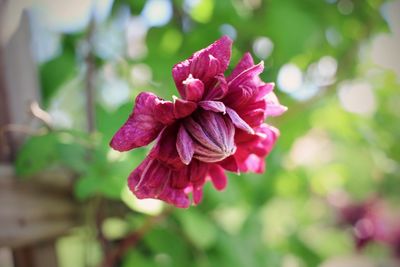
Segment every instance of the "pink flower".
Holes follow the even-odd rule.
[[[190,207],[189,193],[192,193],[194,203],[198,204],[202,198],[202,189],[205,182],[210,179],[217,190],[223,190],[227,183],[226,170],[238,173],[250,171],[260,173],[265,169],[264,160],[271,150],[279,134],[277,129],[264,123],[266,117],[281,115],[286,109],[278,101],[273,91],[274,84],[262,82],[258,75],[264,70],[263,62],[255,65],[250,54],[246,53],[227,79],[224,75],[230,61],[232,40],[225,36],[208,47],[195,53],[188,59],[174,66],[172,72],[176,86],[182,98],[174,98],[172,102],[161,99],[149,92],[140,93],[137,97],[134,109],[126,122],[117,132],[111,141],[110,146],[119,151],[125,151],[147,145],[156,139],[156,144],[142,163],[130,174],[128,183],[130,189],[139,199],[148,198],[157,198],[181,208]]]

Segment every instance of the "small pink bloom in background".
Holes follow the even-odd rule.
[[[172,102],[164,100],[149,92],[143,92],[137,96],[133,112],[125,123],[117,132],[111,141],[110,146],[119,151],[125,151],[147,145],[156,139],[156,144],[141,164],[130,174],[128,183],[130,189],[139,199],[148,198],[160,199],[180,208],[188,208],[191,202],[188,196],[191,192],[194,204],[198,204],[202,198],[202,189],[205,182],[210,179],[217,190],[223,190],[227,183],[225,170],[237,173],[244,172],[262,173],[265,169],[265,158],[270,152],[279,135],[279,130],[263,122],[269,116],[277,116],[286,111],[286,107],[282,106],[273,92],[274,84],[263,82],[258,76],[264,70],[263,62],[255,65],[250,54],[246,53],[228,77],[224,75],[230,61],[232,40],[225,36],[205,48],[195,53],[188,59],[174,66],[172,72],[173,77],[181,98],[174,98]]]
[[[400,260],[400,213],[398,212],[398,208],[394,208],[382,199],[378,197],[373,198],[357,203],[347,200],[337,206],[340,223],[345,226],[351,226],[356,249],[360,251],[364,249],[369,243],[380,243],[389,247],[394,257]]]

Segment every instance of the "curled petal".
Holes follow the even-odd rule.
[[[249,68],[244,71],[237,76],[235,78],[228,82],[228,86],[233,88],[237,87],[241,84],[243,84],[247,82],[252,80],[253,78],[258,76],[264,69],[264,63],[261,61],[260,63]]]
[[[201,101],[198,103],[200,107],[201,107],[205,110],[207,110],[217,112],[221,112],[225,114],[226,110],[226,108],[223,102],[217,101],[205,100],[207,101]]]
[[[183,99],[196,102],[200,100],[201,100],[202,97],[204,92],[204,85],[202,81],[198,79],[193,78],[192,74],[189,74],[188,78],[182,82],[184,86],[183,85],[182,95]]]
[[[182,97],[185,93],[185,86],[183,83],[191,73],[195,79],[196,78],[200,80],[206,85],[216,75],[224,72],[227,68],[230,60],[232,40],[228,36],[224,36],[206,48],[199,51],[194,54],[188,59],[174,66],[172,72],[175,83]]]
[[[223,169],[219,166],[215,164],[211,164],[209,167],[208,174],[214,186],[217,190],[222,190],[226,187],[227,183],[227,178],[225,173]]]
[[[176,145],[177,151],[181,159],[184,164],[188,165],[192,159],[194,152],[194,144],[192,139],[187,132],[183,125],[182,124],[179,128]]]
[[[248,69],[254,65],[254,62],[252,57],[250,53],[246,52],[243,56],[239,62],[235,67],[230,75],[228,76],[227,81],[229,82],[234,79],[240,74],[244,71]]]
[[[231,119],[234,125],[238,128],[247,132],[251,134],[254,134],[254,131],[234,110],[230,108],[226,108],[227,113]]]
[[[275,86],[275,84],[273,83],[262,83],[258,88],[258,98],[256,99],[261,99],[265,97],[268,94],[272,92]]]
[[[168,109],[169,102],[162,100],[152,93],[145,92],[139,94],[136,99],[134,109],[132,113],[122,127],[119,129],[110,142],[110,146],[116,150],[121,151],[126,151],[135,148],[147,145],[157,137],[160,132],[164,127],[166,122],[170,122],[173,120],[168,118],[169,115],[166,111],[161,117],[156,111],[160,109]]]

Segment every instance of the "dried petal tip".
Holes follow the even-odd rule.
[[[235,153],[236,149],[234,142],[235,127],[229,117],[225,116],[220,113],[216,113],[211,111],[199,111],[195,116],[185,119],[184,126],[194,141],[194,153],[193,157],[204,162],[217,162],[226,158]]]

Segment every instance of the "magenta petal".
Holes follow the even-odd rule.
[[[150,198],[158,198],[159,194],[163,191],[167,183],[170,174],[170,170],[158,161],[147,157],[131,174],[128,179],[128,184],[130,189],[139,199]]]
[[[188,78],[182,82],[184,85],[182,93],[183,93],[182,97],[186,100],[197,102],[197,101],[201,100],[202,97],[204,92],[204,85],[202,81],[198,79],[193,78],[193,77],[190,73],[188,77]]]
[[[235,157],[234,156],[230,156],[220,162],[217,163],[226,170],[239,174],[240,172],[238,164]]]
[[[190,201],[184,189],[189,185],[189,178],[185,167],[180,171],[174,171],[158,160],[148,157],[129,175],[128,183],[130,190],[134,193],[136,197],[140,199],[153,198],[165,201],[179,208],[188,208],[190,205]]]
[[[251,134],[254,134],[254,131],[233,109],[227,107],[226,109],[227,113],[231,119],[234,125],[238,128],[247,132]]]
[[[176,123],[166,127],[162,132],[161,132],[156,144],[150,152],[149,156],[159,160],[167,166],[173,169],[179,169],[185,166],[181,160],[176,147],[177,139],[177,134],[180,124]]]
[[[185,93],[185,90],[183,82],[191,73],[195,79],[196,78],[200,80],[205,84],[209,82],[216,75],[225,71],[229,64],[231,53],[232,40],[228,36],[224,36],[206,48],[194,53],[189,59],[177,64],[173,67],[172,74],[177,88],[182,97]]]
[[[228,82],[234,79],[235,78],[244,71],[248,69],[254,65],[254,62],[252,57],[250,53],[246,52],[248,53],[245,53],[230,75],[227,79]]]
[[[259,157],[253,154],[250,154],[244,161],[240,167],[241,171],[246,172],[263,173],[265,170],[265,160],[263,157]]]
[[[174,104],[170,101],[160,101],[158,105],[156,105],[154,110],[155,118],[162,123],[167,125],[170,124],[175,121],[174,108]]]
[[[152,93],[144,92],[138,95],[135,102],[134,110],[122,127],[117,132],[111,140],[110,145],[113,149],[120,151],[126,151],[135,148],[147,145],[157,137],[160,132],[164,127],[164,124],[159,121],[154,111],[162,100]]]
[[[190,184],[190,180],[188,173],[189,170],[188,167],[184,167],[178,170],[171,170],[170,181],[170,185],[172,188],[179,189],[183,189],[187,188]]]
[[[208,171],[209,164],[193,159],[188,167],[188,171],[190,180],[194,187],[198,187],[203,185],[204,184],[206,175]]]
[[[223,168],[215,164],[211,164],[209,167],[209,171],[208,173],[214,186],[217,190],[222,190],[226,187],[227,183],[227,178],[223,169]]]
[[[205,110],[213,111],[216,112],[220,112],[225,113],[226,111],[226,110],[225,106],[223,102],[217,101],[205,100],[207,101],[201,101],[197,104]]]
[[[197,105],[195,102],[183,100],[181,99],[175,99],[174,108],[174,114],[177,119],[186,117],[190,115],[197,107]]]
[[[199,204],[202,200],[203,196],[203,188],[201,187],[197,187],[193,188],[193,193],[192,191],[193,196],[193,200],[195,205]]]
[[[258,87],[258,93],[257,98],[259,99],[264,98],[268,94],[272,92],[275,86],[275,84],[273,83],[261,83],[263,84]]]
[[[240,132],[236,135],[235,140],[237,145],[237,149],[234,156],[238,163],[240,171],[245,172],[250,171],[258,173],[262,173],[265,169],[265,157],[269,154],[273,147],[279,135],[279,130],[273,127],[266,124],[263,124],[256,128],[256,134],[250,135],[244,132]]]
[[[258,64],[253,66],[242,72],[237,76],[228,82],[228,86],[233,88],[238,87],[238,86],[247,82],[260,74],[264,69],[264,64],[265,63],[261,62]]]
[[[214,77],[217,83],[208,89],[203,99],[208,100],[218,100],[223,98],[228,92],[228,85],[226,80],[223,74],[219,74],[215,76]]]
[[[284,106],[279,103],[278,99],[274,93],[272,92],[266,96],[267,105],[266,114],[268,116],[278,116],[284,113],[287,109],[288,108]]]
[[[166,186],[159,196],[157,197],[160,199],[179,208],[187,208],[190,206],[190,202],[189,198],[185,192],[181,189],[176,189]]]
[[[177,151],[181,159],[184,164],[188,165],[192,159],[194,152],[194,146],[192,138],[189,135],[183,125],[182,124],[179,128],[176,145]]]

